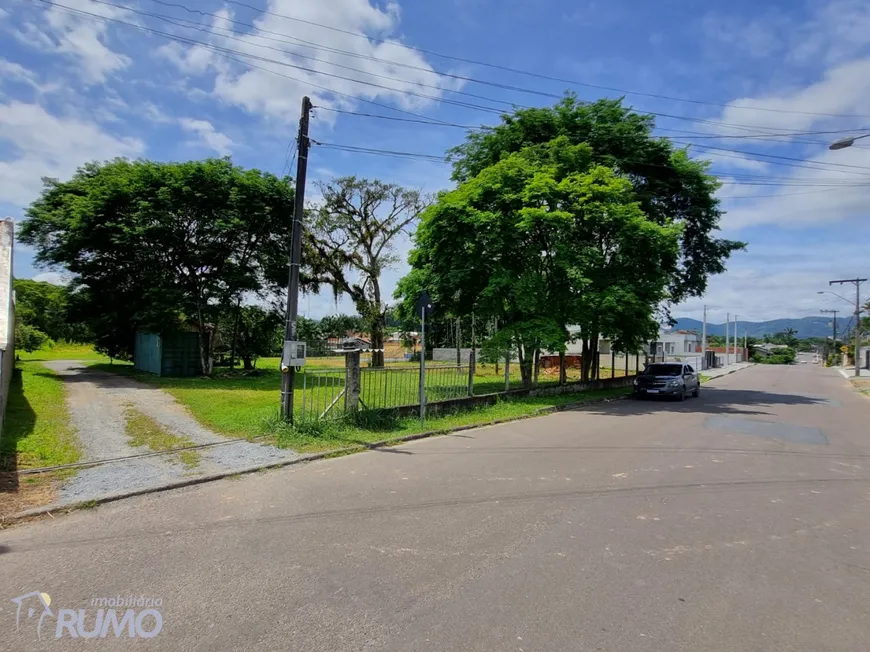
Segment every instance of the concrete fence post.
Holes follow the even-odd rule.
[[[345,399],[345,406],[346,412],[351,413],[358,412],[359,408],[361,386],[360,351],[345,353],[346,357]]]
[[[474,379],[476,364],[476,353],[474,349],[471,349],[469,356],[468,379],[468,396],[474,396]]]

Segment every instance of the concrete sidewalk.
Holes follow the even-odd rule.
[[[699,372],[711,380],[734,373],[755,365],[757,363],[745,362],[743,363],[736,363],[728,365],[724,367],[704,370]]]

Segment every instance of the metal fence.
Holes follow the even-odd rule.
[[[303,420],[322,419],[334,419],[343,417],[346,413],[346,369],[342,368],[329,369],[325,368],[316,369],[306,368],[303,372],[297,375],[297,381],[294,393],[294,404],[299,412],[298,416]]]
[[[339,419],[356,410],[375,410],[420,405],[420,370],[418,366],[374,368],[360,366],[358,385],[354,374],[349,381],[347,368],[327,368],[307,367],[297,375],[294,402],[297,418],[303,420]],[[513,362],[506,367],[503,362],[497,365],[493,363],[465,365],[427,363],[425,371],[425,399],[427,404],[475,395],[502,393],[523,388],[519,363]],[[557,368],[540,368],[537,378],[537,387],[555,386],[559,384],[559,373]],[[635,370],[631,367],[628,373],[617,365],[613,368],[598,369],[597,377],[603,379],[633,375]],[[567,370],[566,379],[570,382],[580,381],[580,370],[571,368]]]
[[[320,419],[340,419],[353,409],[357,400],[359,409],[374,410],[415,405],[419,404],[420,368],[369,368],[361,367],[360,372],[359,392],[357,398],[352,394],[353,389],[348,386],[346,368],[306,368],[298,376],[294,400],[298,418],[303,420]],[[436,402],[470,395],[473,391],[469,365],[436,365],[426,367],[425,380],[426,402]]]

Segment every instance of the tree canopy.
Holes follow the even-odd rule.
[[[318,281],[330,285],[336,294],[345,293],[351,298],[371,338],[373,366],[383,367],[384,334],[388,307],[381,292],[381,274],[398,261],[394,252],[394,240],[414,223],[428,201],[420,192],[375,180],[344,177],[320,185],[323,201],[319,208],[313,212],[308,241],[310,250],[315,257],[314,265],[319,272]]]
[[[532,358],[542,349],[564,351],[568,324],[580,324],[590,351],[596,350],[599,333],[613,338],[617,347],[634,350],[658,328],[653,315],[658,304],[667,298],[666,283],[678,271],[680,224],[660,224],[647,218],[635,198],[630,180],[595,162],[591,147],[561,137],[508,154],[440,197],[423,215],[410,258],[412,269],[397,287],[404,315],[410,317],[414,301],[424,289],[429,291],[441,311],[457,316],[475,313],[484,319],[497,318],[501,327],[489,344],[518,350],[524,382],[531,384]]]
[[[84,165],[67,183],[45,178],[42,196],[30,206],[20,232],[20,241],[35,246],[38,263],[64,267],[72,276],[71,286],[80,313],[86,318],[98,344],[117,355],[131,352],[135,329],[163,331],[184,323],[197,325],[201,335],[203,373],[210,373],[214,338],[209,336],[220,316],[245,294],[287,285],[286,254],[290,236],[294,192],[285,181],[267,173],[235,167],[226,159],[170,163],[120,160]]]
[[[722,213],[714,193],[719,186],[717,180],[707,173],[708,163],[691,159],[684,150],[678,149],[667,139],[653,136],[654,117],[633,112],[619,100],[602,100],[583,104],[573,93],[552,107],[522,109],[502,117],[502,124],[491,129],[472,132],[463,143],[450,151],[454,180],[460,183],[468,181],[504,158],[525,148],[549,142],[561,136],[573,144],[588,144],[591,163],[611,168],[621,177],[630,182],[640,208],[649,219],[660,225],[675,223],[682,226],[679,266],[668,283],[670,302],[677,303],[689,297],[703,295],[710,275],[724,272],[726,260],[732,252],[743,247],[744,243],[715,237]]]
[[[91,335],[87,328],[72,315],[69,289],[65,286],[28,279],[14,279],[14,287],[16,298],[16,319],[18,323],[34,328],[43,333],[53,341],[85,342],[90,341]]]

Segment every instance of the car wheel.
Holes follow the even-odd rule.
[[[693,391],[692,395],[694,398],[698,398],[699,396],[700,391],[700,387],[695,387],[697,388]]]
[[[686,397],[686,388],[684,384],[680,392],[678,399],[681,402],[685,401]]]

